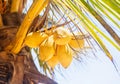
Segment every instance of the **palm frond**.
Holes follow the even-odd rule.
[[[98,13],[88,4],[83,0],[77,1],[78,4],[82,4],[80,6],[86,10],[84,11],[87,11],[91,13],[102,25],[106,30],[113,38],[120,46],[120,38],[119,37],[115,32],[109,25],[107,22],[106,24],[106,22],[103,18],[103,17],[98,14],[100,13]]]
[[[15,41],[10,45],[6,48],[6,49],[10,50],[11,48],[11,52],[16,53],[18,53],[20,50],[22,46],[22,45],[27,33],[30,26],[35,17],[40,13],[38,12],[41,12],[47,4],[48,4],[49,0],[44,1],[42,0],[37,0],[39,1],[36,0],[35,1],[30,8],[22,23],[17,33]]]
[[[117,16],[112,11],[109,11],[102,6],[100,3],[93,0],[90,0],[91,3],[91,2],[95,10],[99,13],[104,15],[107,17],[117,26],[117,28],[119,28],[120,29],[120,26],[119,23],[115,20],[118,19],[119,22],[120,19],[119,19],[119,14],[117,14]],[[115,17],[115,18],[112,18],[112,17]],[[111,8],[108,8],[111,9]],[[108,6],[109,7],[109,6]],[[110,7],[111,7],[111,6]]]
[[[105,50],[106,53],[108,54],[108,52],[107,49],[105,48],[105,46],[101,40],[95,32],[94,30],[95,30],[100,33],[105,38],[113,45],[119,50],[120,49],[118,45],[112,41],[110,38],[105,35],[100,29],[97,28],[97,26],[94,25],[82,12],[82,11],[80,11],[80,9],[78,8],[78,6],[75,5],[72,1],[69,0],[69,1],[65,1],[65,2],[63,2],[61,1],[61,2],[59,1],[59,3],[65,4],[66,7],[68,7],[70,9],[71,8],[72,11],[77,14],[78,16],[82,21],[81,21],[82,22],[82,26],[84,25],[84,26],[86,26],[87,31],[88,30],[89,33],[92,35],[96,41],[98,41],[99,44],[102,46],[102,48]],[[64,6],[62,5],[62,6]],[[93,30],[93,29],[95,29]],[[109,55],[110,55],[110,54]],[[111,56],[110,57],[111,57]]]
[[[71,35],[70,34],[66,34],[68,32],[71,33],[72,38],[74,35],[74,38],[77,42],[79,45],[79,39],[82,38],[82,40],[85,39],[85,42],[90,45],[87,39],[91,39],[91,35],[93,40],[94,39],[103,50],[112,62],[113,62],[113,57],[111,54],[111,53],[104,42],[104,39],[108,42],[119,51],[120,51],[120,39],[119,35],[115,32],[113,27],[110,26],[110,25],[105,18],[109,19],[111,22],[111,23],[115,25],[118,30],[120,29],[119,20],[120,22],[119,12],[120,14],[119,8],[119,4],[120,4],[119,0],[110,0],[115,3],[110,3],[110,1],[102,0],[88,0],[90,1],[82,0],[39,0],[35,0],[27,13],[18,31],[15,39],[6,49],[11,51],[13,53],[17,54],[24,45],[25,44],[24,39],[26,42],[26,37],[32,23],[34,23],[35,18],[39,16],[41,17],[31,30],[30,33],[33,32],[33,33],[37,31],[38,35],[44,32],[46,35],[47,33],[47,38],[36,46],[34,46],[42,50],[43,50],[41,47],[42,44],[42,47],[47,47],[46,50],[49,51],[48,47],[52,46],[53,51],[55,50],[55,54],[54,52],[52,52],[52,56],[49,57],[49,59],[42,60],[39,55],[38,58],[40,66],[42,66],[45,72],[47,73],[47,69],[49,73],[50,71],[50,67],[47,63],[47,61],[51,59],[52,57],[56,55],[57,46],[59,45],[60,46],[64,44],[64,49],[62,49],[67,51],[63,53],[65,54],[64,55],[68,56],[71,52],[68,51],[65,46],[67,45],[68,46],[69,45],[69,41],[67,41],[64,39],[63,38],[66,36],[58,34],[55,36],[63,36],[63,37],[62,40],[58,38],[61,41],[55,42],[56,38],[54,38],[55,32],[56,30],[57,32],[57,28],[62,27],[62,29],[69,29],[67,30],[69,31],[65,32],[65,30],[61,32],[63,33],[69,37]],[[110,36],[103,31],[96,23],[95,21],[102,25],[111,36]],[[72,57],[70,54],[71,58],[68,64],[64,66],[64,64],[61,64],[65,67],[66,67],[70,64]],[[79,46],[80,50],[84,50],[84,46],[82,49],[80,45]],[[70,48],[77,53],[74,48]],[[42,52],[38,53],[37,51],[36,54],[39,54],[44,52]],[[81,33],[77,36],[77,32]],[[41,16],[41,14],[42,13],[45,15]],[[51,36],[52,38],[53,39],[49,40]],[[46,5],[48,7],[45,9]],[[71,40],[71,36],[70,39],[68,40]],[[51,42],[49,41],[54,40]],[[36,43],[35,40],[34,43]],[[53,43],[52,44],[52,45],[49,44]],[[94,47],[94,46],[95,45],[91,46]],[[112,35],[112,39],[111,37]]]

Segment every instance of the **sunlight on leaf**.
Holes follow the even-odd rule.
[[[28,31],[31,24],[34,19],[39,13],[40,12],[44,9],[47,4],[48,4],[49,0],[44,0],[46,1],[42,0],[35,0],[35,1],[30,8],[22,23],[20,26],[16,36],[16,39],[5,49],[7,50],[11,50],[11,52],[16,54],[17,53],[21,50],[22,45]]]

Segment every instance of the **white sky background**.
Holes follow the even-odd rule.
[[[55,70],[55,77],[54,75],[55,80],[59,83],[57,84],[120,84],[120,72],[119,75],[112,63],[106,55],[97,47],[98,46],[95,47],[99,49],[97,51],[91,50],[91,49],[84,52],[82,52],[86,54],[86,56],[84,56],[81,54],[80,53],[81,59],[80,61],[73,60],[73,61],[70,66],[66,69],[64,69],[61,65],[60,68],[56,67]],[[120,52],[116,50],[111,46],[109,46],[112,51],[113,52],[115,52],[111,54],[114,56],[114,59],[119,70],[120,70],[120,59],[119,55],[120,57]],[[36,60],[36,64],[39,68],[39,66],[37,62]],[[94,52],[97,57],[94,56],[93,53]],[[35,55],[34,56],[35,58]]]
[[[66,69],[63,70],[61,71],[58,70],[55,77],[59,84],[120,84],[120,74],[119,76],[117,72],[116,71],[116,70],[110,60],[106,57],[105,56],[104,54],[100,52],[96,52],[97,56],[101,56],[99,58],[91,57],[92,56],[88,57],[84,57],[82,60],[82,62],[74,61],[73,62],[68,69],[64,70]],[[60,71],[63,73],[64,77],[60,74]]]
[[[56,67],[55,70],[55,77],[54,75],[55,80],[59,83],[57,84],[120,84],[120,76],[114,67],[112,63],[106,56],[102,51],[99,50],[95,53],[97,57],[95,57],[92,53],[92,51],[88,51],[86,56],[82,56],[81,62],[79,61],[73,60],[73,61],[70,66],[66,69],[64,69],[64,68],[60,66],[60,68]],[[115,59],[117,62],[117,56],[119,56],[120,54],[120,52],[114,50],[115,53],[118,53],[113,55],[116,55],[116,59]],[[39,68],[39,66],[37,62],[36,60],[36,64]],[[120,60],[119,58],[118,61],[119,63],[120,64],[119,60]],[[34,56],[35,58],[35,55]],[[118,67],[120,66],[119,64],[119,66]],[[120,68],[119,69],[120,71]]]
[[[84,56],[80,54],[82,58],[81,61],[81,62],[74,60],[73,61],[70,66],[66,69],[64,69],[63,67],[59,67],[62,69],[60,69],[57,67],[56,66],[55,73],[55,78],[54,76],[55,80],[59,83],[57,84],[120,84],[120,77],[116,71],[116,70],[113,65],[112,63],[100,49],[96,50],[98,51],[89,50],[86,52],[82,51],[87,55],[85,56]],[[118,51],[108,43],[105,41],[108,48],[109,46],[110,51],[112,51],[112,53],[111,53],[113,56],[116,64],[118,68],[118,71],[119,69],[120,70],[120,57],[120,52]],[[92,52],[94,52],[95,53],[97,57],[94,56]],[[36,65],[39,66],[37,61],[36,60]],[[25,11],[27,10],[26,8]],[[119,71],[119,75],[120,73]]]

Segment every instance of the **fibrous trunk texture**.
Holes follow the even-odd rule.
[[[46,84],[58,84],[46,76],[41,74],[37,69],[34,63],[31,55],[30,52],[29,48],[27,47],[22,48],[20,52],[17,54],[12,54],[11,52],[7,51],[5,51],[5,47],[9,45],[11,41],[15,40],[14,39],[20,24],[21,24],[22,20],[22,15],[21,15],[17,13],[9,13],[11,14],[6,14],[2,15],[3,25],[4,26],[0,27],[0,84],[37,84],[41,83]]]

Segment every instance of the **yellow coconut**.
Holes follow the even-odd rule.
[[[66,29],[62,27],[58,28],[56,28],[53,33],[54,33],[54,35],[55,43],[59,45],[63,45],[68,44],[71,39],[71,35],[69,31]]]
[[[43,61],[47,61],[53,57],[55,52],[54,45],[54,40],[53,35],[51,36],[46,39],[45,38],[45,42],[44,40],[39,47],[40,51],[39,49],[40,59]]]
[[[70,40],[69,45],[73,48],[83,48],[84,46],[84,40],[82,39],[83,40],[78,39],[80,40],[75,39],[71,39],[73,40]]]
[[[79,38],[76,37],[76,38],[72,35],[70,36],[73,38],[69,41],[69,45],[73,48],[83,48],[84,47],[84,43],[85,43],[84,39],[80,39],[80,37]],[[79,34],[79,36],[82,36],[81,35],[81,34]],[[77,36],[78,36],[78,35],[77,35]]]
[[[53,70],[55,66],[59,63],[58,58],[58,56],[54,56],[49,60],[48,59],[47,63]]]
[[[33,33],[29,33],[26,38],[24,44],[30,47],[34,48],[39,47],[39,45],[49,36],[43,32],[42,33],[38,32],[31,32]]]
[[[73,51],[71,49],[68,45],[58,45],[57,48],[57,54],[56,54],[58,57],[58,59],[61,65],[65,68],[67,68],[70,64],[72,61],[73,57],[72,54],[73,56]]]

